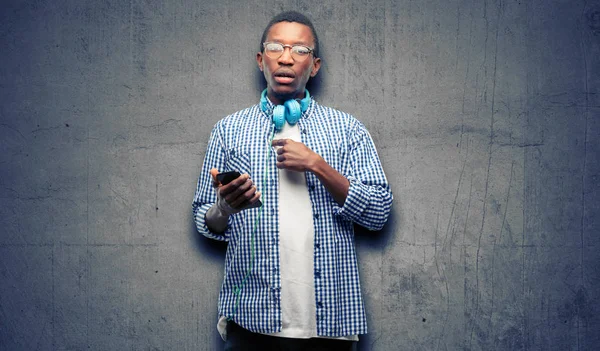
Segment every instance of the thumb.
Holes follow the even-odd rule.
[[[218,173],[218,169],[214,168],[213,167],[210,171],[210,173],[213,179],[213,183],[216,185],[214,186],[218,185],[217,176]]]

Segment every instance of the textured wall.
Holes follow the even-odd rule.
[[[600,1],[550,0],[368,1],[262,1],[247,5],[234,1],[66,0],[8,1],[0,7],[0,350],[211,350],[223,348],[215,328],[217,296],[222,276],[225,247],[198,236],[192,224],[191,201],[210,130],[220,117],[257,102],[262,81],[254,60],[262,29],[271,16],[284,9],[299,9],[313,18],[321,39],[324,65],[312,89],[321,103],[350,112],[366,124],[375,141],[395,195],[393,214],[382,233],[358,232],[356,241],[371,332],[360,340],[359,350],[509,350],[591,350],[599,345],[600,315]]]

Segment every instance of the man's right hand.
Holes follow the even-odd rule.
[[[243,174],[226,185],[222,185],[217,179],[217,174],[220,172],[214,167],[210,172],[213,179],[213,185],[217,194],[217,205],[222,214],[227,216],[241,211],[250,207],[260,199],[261,193],[258,192],[248,174]]]

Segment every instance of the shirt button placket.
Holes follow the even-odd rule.
[[[273,305],[276,306],[277,306],[279,302],[280,296],[279,297],[280,288],[272,288],[273,301]]]

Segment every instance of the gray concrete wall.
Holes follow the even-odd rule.
[[[600,346],[600,253],[600,2],[567,0],[351,1],[262,1],[251,4],[233,1],[8,0],[0,6],[0,350],[217,350],[223,347],[216,331],[216,304],[223,271],[224,247],[197,235],[192,224],[191,201],[210,130],[220,117],[257,102],[262,82],[254,60],[262,30],[271,16],[284,9],[297,9],[311,16],[320,34],[324,64],[312,89],[321,103],[350,112],[366,124],[375,141],[395,195],[392,217],[383,232],[356,234],[363,290],[368,311],[370,332],[359,342],[359,350],[591,350]]]

